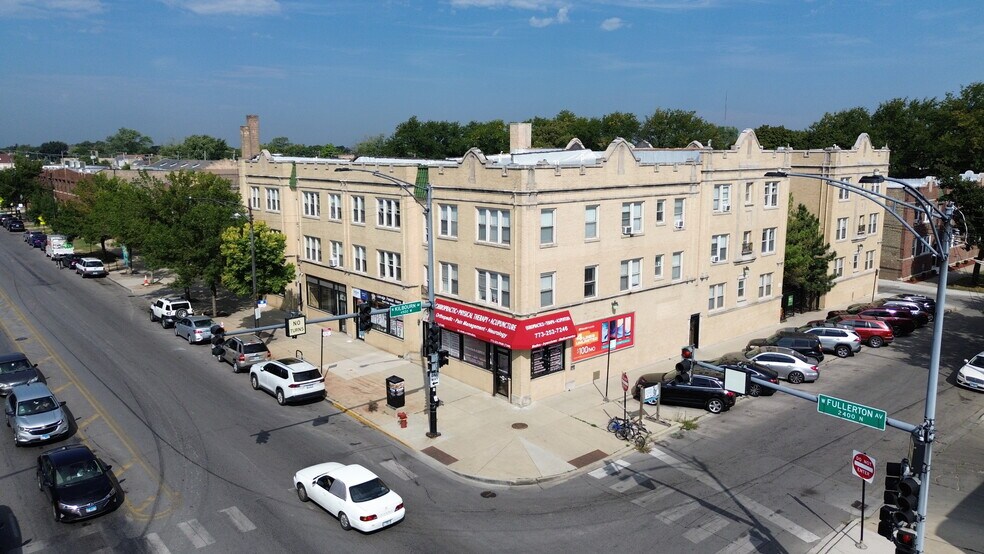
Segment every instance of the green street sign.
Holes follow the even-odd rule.
[[[422,309],[422,302],[420,301],[391,306],[389,309],[389,317],[401,317],[413,313],[420,312]]]
[[[885,411],[837,398],[820,394],[818,395],[817,412],[850,421],[882,431],[886,428],[887,415]]]

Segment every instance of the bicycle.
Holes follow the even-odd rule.
[[[628,424],[629,420],[624,418],[614,416],[610,418],[610,419],[607,425],[607,431],[614,433],[622,426]]]

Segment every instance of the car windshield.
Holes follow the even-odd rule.
[[[73,485],[92,478],[100,476],[102,472],[96,461],[93,459],[78,462],[63,467],[57,468],[55,473],[56,481],[56,485]]]
[[[25,358],[16,360],[0,363],[0,374],[8,374],[31,369],[31,365]]]
[[[350,492],[353,502],[357,503],[369,501],[386,495],[389,491],[388,487],[378,478],[376,478],[370,481],[351,487]]]
[[[194,327],[201,329],[205,329],[210,328],[213,324],[212,320],[207,319],[205,320],[201,320],[193,321]]]
[[[250,343],[248,344],[244,344],[243,349],[244,353],[252,354],[253,353],[261,353],[266,351],[267,349],[265,345],[261,343]]]
[[[809,362],[808,361],[806,357],[802,354],[796,351],[789,351],[788,354],[805,363]]]
[[[967,363],[972,366],[979,368],[984,368],[984,356],[980,355],[977,355],[968,362]]]
[[[321,376],[320,372],[316,369],[309,370],[299,371],[293,374],[295,382],[298,382],[314,380],[320,378]]]
[[[52,397],[43,397],[45,398],[40,398],[23,401],[18,403],[17,408],[17,416],[28,416],[48,412],[57,409],[57,404]]]

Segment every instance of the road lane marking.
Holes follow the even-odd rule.
[[[697,500],[691,500],[682,505],[668,508],[656,515],[656,519],[665,524],[671,524],[689,514],[701,506]]]
[[[686,531],[683,535],[686,539],[695,544],[699,543],[726,527],[730,522],[730,520],[714,515],[711,519],[704,522],[697,526]]]
[[[622,468],[627,467],[631,464],[624,460],[620,459],[613,462],[606,462],[605,465],[588,473],[592,477],[599,479],[620,473]]]
[[[239,531],[244,532],[248,532],[256,529],[256,527],[237,507],[233,506],[219,511],[228,515]]]
[[[49,389],[52,393],[57,395],[61,393],[63,391],[72,386],[73,386],[72,383],[67,383],[52,389]]]
[[[144,537],[149,547],[154,554],[170,554],[169,550],[157,533],[150,533]]]
[[[640,507],[647,507],[658,502],[658,501],[675,492],[671,487],[665,487],[660,489],[644,494],[637,498],[630,501]]]
[[[417,475],[395,460],[387,460],[380,463],[380,465],[386,468],[397,476],[405,481],[409,481],[417,479]]]
[[[77,427],[81,430],[86,428],[86,427],[94,422],[100,418],[100,414],[95,414],[78,423]]]
[[[719,551],[715,554],[750,554],[757,551],[759,546],[763,544],[764,540],[750,535],[744,535]]]
[[[178,527],[195,547],[199,549],[214,543],[215,539],[207,532],[197,519],[193,519],[186,522],[179,523]]]
[[[636,487],[641,486],[645,483],[651,482],[650,478],[643,474],[635,473],[619,479],[616,483],[610,486],[609,488],[617,492],[624,492]]]

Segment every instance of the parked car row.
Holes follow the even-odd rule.
[[[18,231],[23,231],[23,239],[25,243],[33,248],[41,249],[49,256],[53,258],[56,262],[60,262],[62,268],[67,268],[72,270],[83,278],[90,277],[104,277],[108,275],[108,270],[100,258],[83,256],[74,252],[74,248],[65,247],[64,237],[60,235],[54,235],[50,237],[42,231],[32,230],[26,230],[22,227]],[[49,252],[52,248],[52,238],[58,243],[54,248],[60,252],[66,252],[53,257]],[[7,226],[10,231],[15,230]],[[5,223],[12,221],[8,219]],[[68,253],[69,248],[72,252]]]
[[[18,214],[10,213],[0,213],[0,224],[10,232],[23,232],[25,228],[23,221],[20,219]]]

